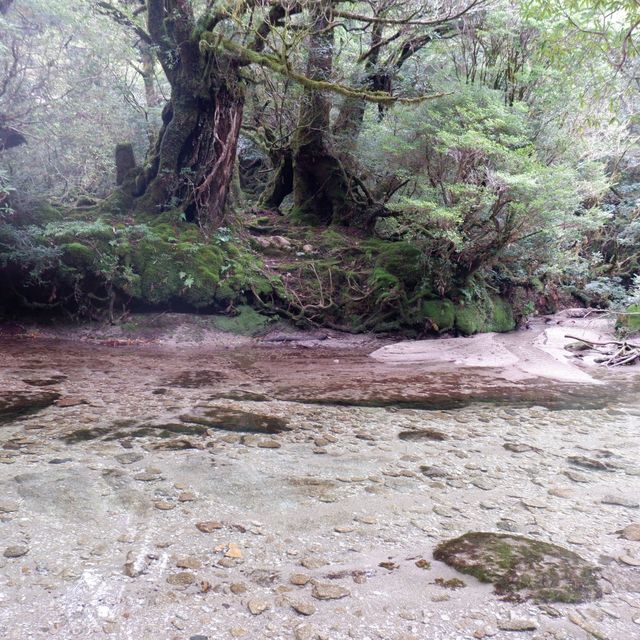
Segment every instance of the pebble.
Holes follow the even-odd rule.
[[[120,454],[115,456],[116,461],[124,465],[132,464],[139,461],[143,459],[143,455],[137,452],[128,452]]]
[[[138,473],[133,476],[135,480],[143,482],[151,482],[159,480],[162,476],[158,473],[154,473],[146,471]]]
[[[156,509],[165,511],[174,509],[177,506],[174,504],[166,501],[158,500],[160,501],[155,501],[153,504]]]
[[[640,559],[632,556],[628,554],[624,554],[619,557],[620,562],[629,566],[640,567]]]
[[[628,525],[623,529],[621,533],[621,537],[629,541],[640,542],[640,523],[633,523]]]
[[[236,595],[239,595],[247,592],[247,588],[245,584],[243,583],[234,583],[229,586],[231,592]]]
[[[300,562],[301,566],[308,569],[316,569],[327,565],[329,563],[325,559],[317,557],[309,557],[303,558]]]
[[[293,573],[289,578],[289,582],[294,585],[299,586],[304,586],[310,582],[311,576],[301,573]]]
[[[294,610],[302,615],[309,616],[315,613],[316,609],[314,605],[310,603],[303,601],[291,601],[290,604]]]
[[[304,624],[295,628],[294,632],[294,636],[295,640],[313,640],[318,637],[317,632],[314,626],[308,624]]]
[[[202,568],[202,562],[198,559],[192,556],[185,556],[187,557],[178,558],[176,561],[175,566],[179,568],[190,569],[196,570]]]
[[[592,480],[587,476],[585,474],[570,470],[566,470],[564,473],[568,478],[577,483],[588,483]]]
[[[320,600],[327,600],[340,599],[350,595],[350,591],[343,587],[326,583],[319,583],[319,582],[314,585],[312,592],[313,597]]]
[[[180,573],[169,575],[165,581],[169,584],[179,586],[187,586],[195,583],[196,579],[192,573],[188,572],[178,572]]]
[[[25,555],[29,552],[29,548],[27,546],[19,545],[8,546],[4,551],[3,556],[6,558],[17,558],[21,557]]]
[[[205,522],[200,522],[195,525],[198,530],[204,533],[210,533],[216,530],[222,529],[223,527],[222,523],[213,521],[203,521]]]
[[[2,500],[4,501],[0,501],[0,513],[12,513],[18,511],[19,507],[18,503],[11,501],[6,501]]]
[[[247,604],[248,609],[252,615],[260,615],[269,608],[269,604],[267,601],[260,599],[251,599]]]
[[[601,503],[606,504],[620,506],[628,508],[639,508],[640,504],[637,500],[623,496],[607,495],[602,498]]]
[[[549,506],[543,501],[535,498],[526,498],[521,501],[526,507],[538,509],[545,509]]]
[[[267,439],[269,440],[262,440],[258,441],[257,445],[259,448],[272,449],[277,449],[282,447],[281,443],[277,442],[278,441],[271,439]]]
[[[538,629],[538,623],[534,619],[518,618],[512,618],[508,620],[499,621],[497,626],[500,630],[509,631],[532,631]]]

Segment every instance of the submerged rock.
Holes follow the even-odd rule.
[[[518,599],[530,599],[540,602],[562,602],[573,603],[591,600],[601,597],[602,592],[597,580],[599,569],[571,551],[556,545],[516,535],[485,532],[471,532],[439,544],[434,551],[434,558],[443,562],[463,573],[469,574],[484,582],[494,583],[496,593]]]
[[[61,396],[57,392],[41,390],[17,391],[5,390],[0,395],[0,424],[10,421],[19,416],[37,412],[53,404]]]
[[[275,434],[291,430],[286,419],[258,413],[216,407],[197,413],[186,414],[179,417],[182,422],[203,425],[207,427],[228,431],[244,433]]]

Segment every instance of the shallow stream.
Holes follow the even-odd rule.
[[[108,345],[23,337],[0,338],[0,638],[210,638],[448,640],[486,637],[556,639],[599,637],[620,640],[640,637],[640,542],[621,537],[619,531],[640,519],[640,388],[637,377],[607,374],[604,385],[563,385],[541,380],[508,383],[490,370],[435,370],[427,364],[383,364],[367,357],[368,349],[263,345],[211,348]],[[470,531],[508,532],[562,545],[600,568],[603,598],[580,604],[539,604],[501,599],[490,586],[432,559],[437,543]]]

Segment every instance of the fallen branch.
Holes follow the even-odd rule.
[[[604,355],[606,357],[598,360],[608,366],[620,366],[633,364],[640,361],[640,345],[623,341],[609,340],[611,341],[598,341],[588,340],[577,336],[566,334],[565,338],[576,340],[585,344]],[[611,347],[615,348],[611,350],[607,351],[596,347]]]

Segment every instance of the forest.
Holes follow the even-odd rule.
[[[638,4],[630,0],[438,0],[245,0],[0,0],[0,279],[2,312],[123,322],[132,311],[164,310],[223,314],[248,326],[276,316],[305,327],[321,326],[352,332],[396,332],[412,336],[512,330],[533,315],[578,305],[613,310],[628,331],[640,327],[640,157],[638,153]]]
[[[0,0],[0,640],[634,640],[640,633],[640,0]]]

